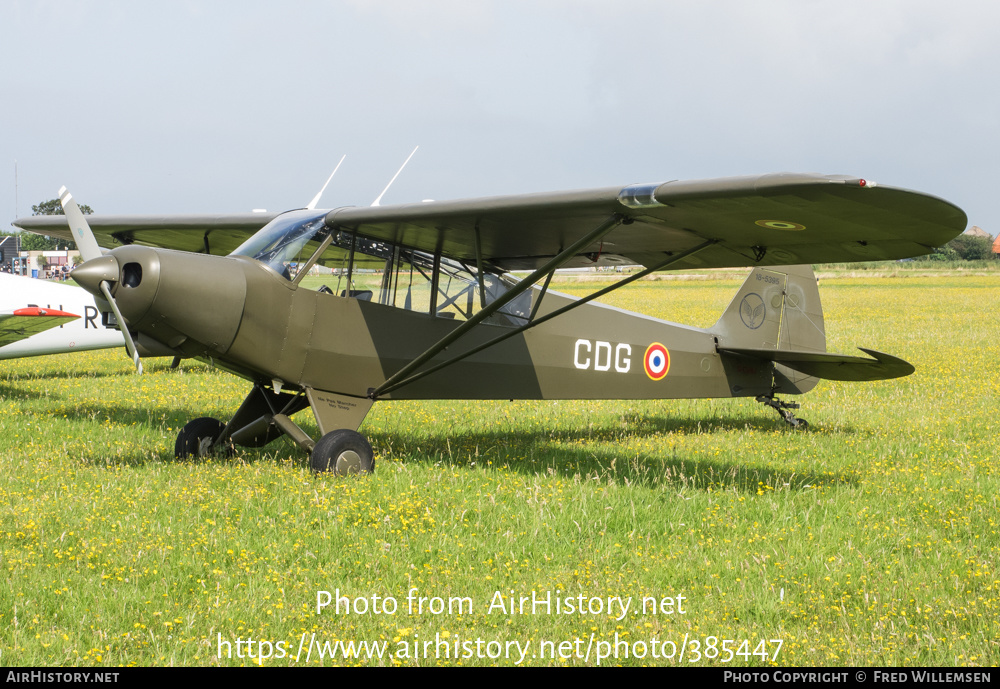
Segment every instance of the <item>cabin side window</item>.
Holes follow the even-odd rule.
[[[330,284],[330,291],[340,296],[348,296],[446,319],[467,320],[507,291],[510,285],[500,276],[486,271],[482,276],[482,286],[474,267],[451,259],[339,231],[330,248],[339,248],[344,252],[337,262],[323,261],[332,271],[330,279],[335,279],[336,285]],[[500,325],[519,325],[526,322],[530,308],[530,294],[524,294],[491,315],[485,322]]]

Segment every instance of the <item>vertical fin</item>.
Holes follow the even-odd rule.
[[[754,269],[711,332],[718,337],[720,347],[779,350],[821,353],[826,351],[825,327],[816,277],[810,265],[776,266]],[[800,394],[814,387],[818,379],[776,363],[773,366],[773,392]]]
[[[782,315],[782,305],[787,276],[778,269],[757,267],[752,271],[712,330],[717,335],[722,346],[771,349],[777,348]]]

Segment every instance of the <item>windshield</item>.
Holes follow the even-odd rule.
[[[265,264],[278,273],[289,279],[293,270],[312,255],[326,236],[324,221],[327,212],[306,211],[293,211],[283,214],[269,223],[236,249],[231,255],[249,256]]]

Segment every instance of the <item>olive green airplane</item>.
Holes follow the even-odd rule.
[[[777,397],[808,392],[819,380],[874,381],[909,375],[915,368],[901,359],[864,348],[864,357],[827,353],[819,291],[810,263],[896,259],[926,254],[964,231],[967,215],[953,204],[931,196],[843,176],[776,174],[766,176],[643,184],[592,190],[386,206],[296,210],[284,213],[211,216],[82,216],[68,192],[60,192],[68,218],[34,217],[15,221],[22,229],[75,239],[87,260],[71,274],[80,285],[111,305],[139,370],[141,354],[199,358],[247,379],[252,389],[229,422],[202,417],[189,422],[176,438],[177,457],[263,446],[285,433],[310,454],[312,469],[343,474],[373,471],[372,446],[357,431],[375,401],[401,399],[648,399],[752,397],[776,410],[793,428],[807,425],[791,412],[800,406]],[[680,325],[596,303],[595,299],[657,271],[749,266],[753,270],[715,326],[705,329]],[[549,288],[556,270],[591,266],[641,266],[583,299],[574,299]],[[315,441],[290,417],[310,406],[322,437]],[[311,273],[324,275],[322,287],[308,289],[302,280]]]

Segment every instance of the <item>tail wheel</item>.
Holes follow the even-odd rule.
[[[318,473],[330,472],[338,475],[361,474],[373,473],[374,469],[373,451],[367,440],[359,433],[344,428],[324,435],[316,444],[311,455],[311,468]]]
[[[225,429],[225,424],[216,419],[208,417],[202,417],[193,420],[186,424],[178,434],[175,444],[175,456],[179,459],[186,459],[190,457],[202,457],[209,456],[217,451],[216,442]],[[231,448],[227,442],[227,454],[231,454]]]

